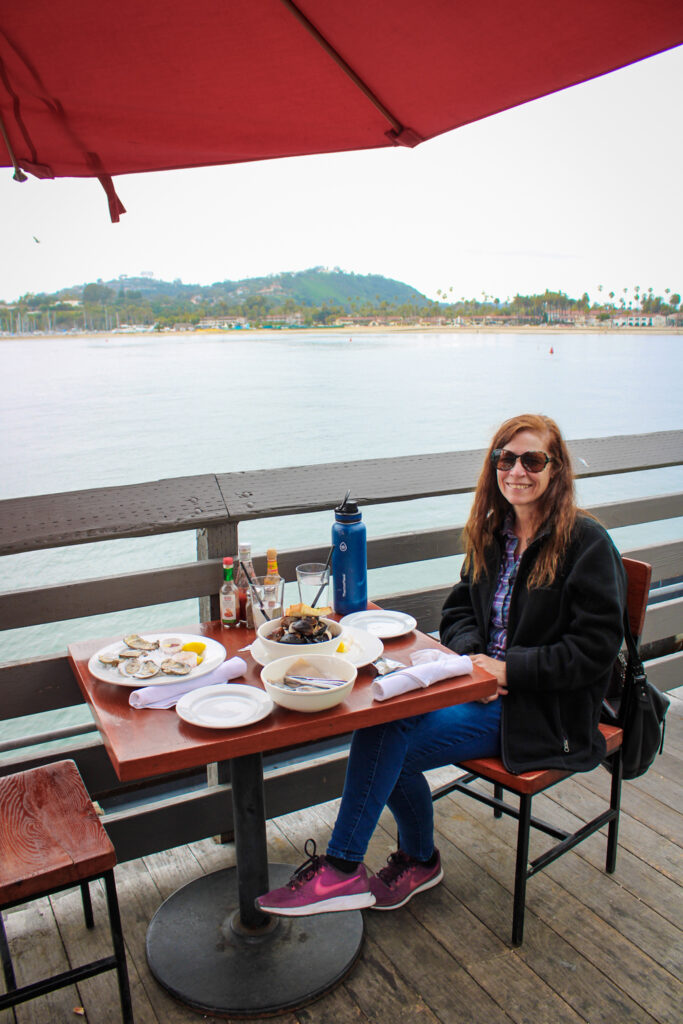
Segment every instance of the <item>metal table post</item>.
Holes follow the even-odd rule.
[[[174,997],[204,1013],[240,1017],[258,1017],[304,1006],[338,983],[351,968],[360,952],[363,935],[363,920],[360,910],[290,919],[266,915],[255,906],[255,898],[270,888],[285,884],[293,872],[292,865],[267,863],[262,757],[257,752],[231,760],[231,773],[237,866],[203,876],[179,889],[163,903],[150,923],[147,935],[147,959],[153,975]]]

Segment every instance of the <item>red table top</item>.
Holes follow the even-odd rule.
[[[412,716],[453,704],[474,700],[495,693],[495,681],[491,675],[475,666],[472,674],[451,679],[380,702],[372,699],[370,685],[376,674],[372,666],[359,669],[355,686],[346,701],[334,708],[313,714],[300,713],[276,706],[270,715],[258,722],[241,728],[218,730],[197,727],[182,721],[173,709],[132,709],[129,704],[130,688],[99,681],[87,669],[90,656],[108,643],[115,642],[117,637],[79,642],[69,646],[70,663],[85,699],[90,707],[117,775],[123,782],[204,765],[252,753],[271,751],[342,734],[377,723]],[[225,630],[215,621],[168,629],[210,637],[223,645],[229,658],[239,653],[249,665],[246,674],[233,682],[263,688],[260,677],[261,668],[248,653],[239,650],[254,640],[255,632],[242,628]],[[424,648],[446,649],[430,637],[416,630],[405,636],[384,641],[385,656],[409,664],[411,653]]]

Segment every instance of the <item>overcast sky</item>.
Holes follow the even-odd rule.
[[[457,130],[411,150],[398,149],[290,159],[224,167],[117,177],[115,185],[127,212],[116,226],[110,223],[105,195],[96,180],[12,181],[10,168],[0,170],[3,251],[0,298],[10,301],[27,292],[51,292],[70,285],[150,271],[160,279],[202,284],[320,266],[338,267],[361,274],[376,273],[406,282],[435,299],[439,288],[454,297],[507,296],[560,289],[577,298],[587,290],[592,300],[626,287],[683,292],[683,136],[681,110],[683,94],[683,46],[649,60]]]

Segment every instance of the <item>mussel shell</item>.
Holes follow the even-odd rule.
[[[306,616],[298,619],[292,622],[290,629],[297,634],[305,636],[313,635],[315,633],[318,622],[315,618]]]
[[[289,632],[285,632],[279,637],[272,635],[268,638],[271,640],[276,640],[276,642],[287,645],[299,645],[308,643],[308,638],[298,634]]]
[[[327,623],[316,616],[284,616],[279,626],[268,635],[268,640],[285,645],[304,645],[323,642],[333,639]]]

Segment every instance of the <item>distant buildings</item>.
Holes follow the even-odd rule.
[[[653,327],[678,326],[675,322],[677,315],[668,316],[664,314],[647,314],[635,312],[629,312],[614,316],[610,319],[610,326],[615,327]]]
[[[221,316],[217,317],[203,317],[196,325],[194,329],[199,330],[223,330],[247,327],[249,323],[248,318],[237,316]],[[283,314],[269,313],[260,315],[259,319],[270,325],[299,326],[303,325],[303,315],[299,312]]]

